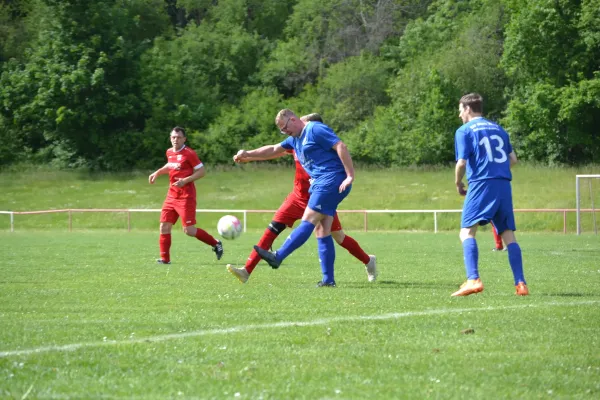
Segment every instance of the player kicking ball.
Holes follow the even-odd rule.
[[[354,167],[347,147],[327,125],[317,122],[306,122],[297,117],[295,113],[288,109],[283,109],[276,116],[275,123],[283,134],[288,135],[287,139],[266,151],[266,157],[271,153],[278,153],[288,150],[293,150],[302,166],[312,179],[308,204],[299,226],[293,230],[282,246],[276,252],[272,253],[257,246],[253,246],[261,258],[273,268],[278,268],[289,255],[306,242],[316,229],[319,259],[323,276],[317,287],[336,287],[334,276],[335,248],[331,232],[331,226],[338,206],[350,192],[354,178]]]
[[[466,195],[462,211],[460,237],[462,242],[467,280],[452,296],[466,296],[483,291],[484,287],[478,272],[478,246],[475,238],[478,226],[492,222],[505,243],[508,253],[508,260],[513,273],[516,295],[523,296],[530,294],[524,277],[521,249],[516,240],[514,232],[516,228],[513,209],[511,182],[512,178],[511,167],[517,163],[517,158],[510,143],[509,137],[502,127],[482,117],[483,99],[478,93],[471,93],[462,97],[459,102],[459,116],[464,124],[455,132],[455,147],[456,153],[455,182],[459,195]],[[462,182],[465,172],[469,186],[467,192]]]
[[[294,189],[287,197],[274,216],[272,221],[263,234],[258,243],[258,247],[267,250],[286,227],[292,227],[294,223],[302,218],[308,204],[309,199],[310,177],[302,167],[294,151],[290,150],[285,150],[278,153],[269,158],[261,157],[262,148],[248,151],[242,149],[232,158],[238,163],[271,159],[290,154],[294,155],[296,170],[294,182]],[[377,276],[376,259],[375,255],[368,255],[353,238],[345,234],[336,212],[331,228],[331,234],[336,242],[364,264],[369,282],[375,281]],[[261,258],[254,249],[243,268],[237,268],[228,263],[227,270],[239,279],[241,283],[246,283]],[[306,123],[312,121],[323,122],[319,114],[314,113],[299,118]]]

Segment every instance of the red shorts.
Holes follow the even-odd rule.
[[[274,221],[282,223],[291,228],[296,221],[301,220],[306,208],[308,204],[308,199],[304,199],[300,198],[293,193],[290,193],[276,212],[273,218]],[[342,227],[336,212],[332,225],[331,230],[333,232],[342,230]]]
[[[166,222],[174,224],[177,222],[179,215],[182,219],[182,225],[183,227],[196,225],[196,202],[194,198],[182,199],[176,199],[167,197],[163,204],[161,213],[160,222]]]

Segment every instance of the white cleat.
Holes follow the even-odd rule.
[[[246,269],[244,268],[238,268],[234,267],[230,264],[227,264],[227,270],[233,275],[242,283],[246,283],[248,280],[250,275]]]
[[[373,282],[376,280],[377,276],[376,256],[374,255],[369,255],[369,261],[365,266],[366,271],[368,276],[368,280],[369,282]]]

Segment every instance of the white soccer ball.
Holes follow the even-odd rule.
[[[217,229],[219,234],[224,238],[230,240],[234,239],[239,237],[243,229],[242,224],[237,217],[230,215],[225,215],[218,220]]]

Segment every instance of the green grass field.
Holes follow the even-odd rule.
[[[12,234],[8,215],[0,215],[0,399],[172,399],[239,398],[246,399],[545,398],[594,399],[600,397],[600,238],[591,233],[593,218],[586,216],[583,236],[562,235],[562,214],[517,214],[518,238],[523,249],[526,275],[532,295],[516,297],[506,253],[492,253],[493,241],[487,227],[478,236],[484,293],[464,298],[449,297],[465,277],[458,235],[459,214],[439,215],[438,226],[443,232],[434,235],[431,215],[369,215],[369,232],[363,232],[363,215],[342,214],[344,229],[358,240],[367,252],[378,255],[379,281],[368,283],[363,265],[337,246],[336,273],[337,288],[314,288],[320,276],[315,240],[310,240],[275,271],[262,263],[244,286],[225,270],[226,263],[243,264],[272,214],[249,215],[247,233],[237,240],[225,243],[225,257],[217,262],[210,248],[182,234],[179,224],[173,233],[172,266],[155,265],[158,249],[158,213],[132,214],[128,233],[126,213],[73,213],[70,233],[67,214],[16,215]],[[74,208],[160,209],[166,190],[166,176],[153,186],[147,184],[147,173],[94,174],[29,167],[20,172],[0,171],[0,210],[23,211]],[[341,209],[460,209],[463,201],[454,191],[452,168],[425,170],[378,170],[358,168],[356,185]],[[199,209],[276,209],[292,186],[293,170],[265,165],[213,169],[198,183]],[[598,173],[597,166],[577,169],[546,168],[523,165],[514,170],[513,188],[516,208],[575,208],[574,174]],[[197,224],[214,234],[219,214],[199,214]],[[575,232],[575,213],[568,215],[568,232]],[[598,181],[591,192],[598,197]]]
[[[21,172],[0,171],[0,211],[24,211],[77,208],[86,209],[100,208],[121,209],[160,209],[165,196],[168,179],[163,175],[155,185],[148,185],[147,178],[150,171],[121,174],[91,174],[79,171],[56,171],[28,166]],[[352,192],[340,206],[342,210],[374,210],[387,209],[432,210],[461,209],[463,199],[455,192],[453,168],[379,170],[358,168],[356,179]],[[199,209],[251,209],[276,210],[292,188],[293,168],[264,163],[228,168],[208,168],[207,176],[197,183]],[[600,174],[600,165],[577,168],[564,168],[518,165],[513,172],[514,207],[518,209],[543,208],[575,208],[575,174]],[[369,230],[414,230],[433,231],[433,215],[425,214],[369,214]],[[127,229],[127,215],[120,213],[73,213],[72,229]],[[518,230],[530,231],[563,232],[563,213],[517,213]],[[15,215],[15,229],[68,229],[68,217],[65,213],[39,215]],[[140,230],[157,229],[158,214],[134,213],[131,217],[131,228]],[[442,214],[437,217],[439,230],[455,231],[459,220],[459,214]],[[363,230],[363,214],[343,214],[342,220],[345,230]],[[272,213],[249,214],[248,227],[261,230],[271,219]],[[200,226],[215,226],[219,215],[202,213],[198,220]],[[596,208],[600,208],[600,179],[592,182],[592,192]],[[575,232],[576,221],[574,212],[567,214],[567,232]],[[582,220],[584,231],[593,231],[593,220],[589,212]],[[9,215],[0,215],[0,230],[10,230]],[[582,208],[588,208],[592,205],[587,186],[582,196]],[[596,220],[600,225],[600,212]]]
[[[284,399],[499,398],[542,398],[597,399],[600,395],[600,242],[596,236],[520,233],[530,297],[516,297],[506,253],[491,253],[492,239],[487,235],[480,237],[480,271],[486,288],[483,293],[463,298],[449,296],[464,279],[462,254],[456,233],[351,233],[369,253],[377,254],[380,273],[377,283],[368,283],[363,265],[337,246],[336,277],[338,288],[314,288],[320,276],[314,239],[298,250],[276,271],[261,263],[244,286],[225,270],[225,263],[243,263],[260,232],[249,232],[236,241],[226,242],[224,259],[216,261],[210,248],[178,231],[173,235],[172,266],[156,265],[157,237],[155,232],[113,230],[0,233],[1,264],[0,295],[0,398],[80,399],[162,399],[179,398]]]

